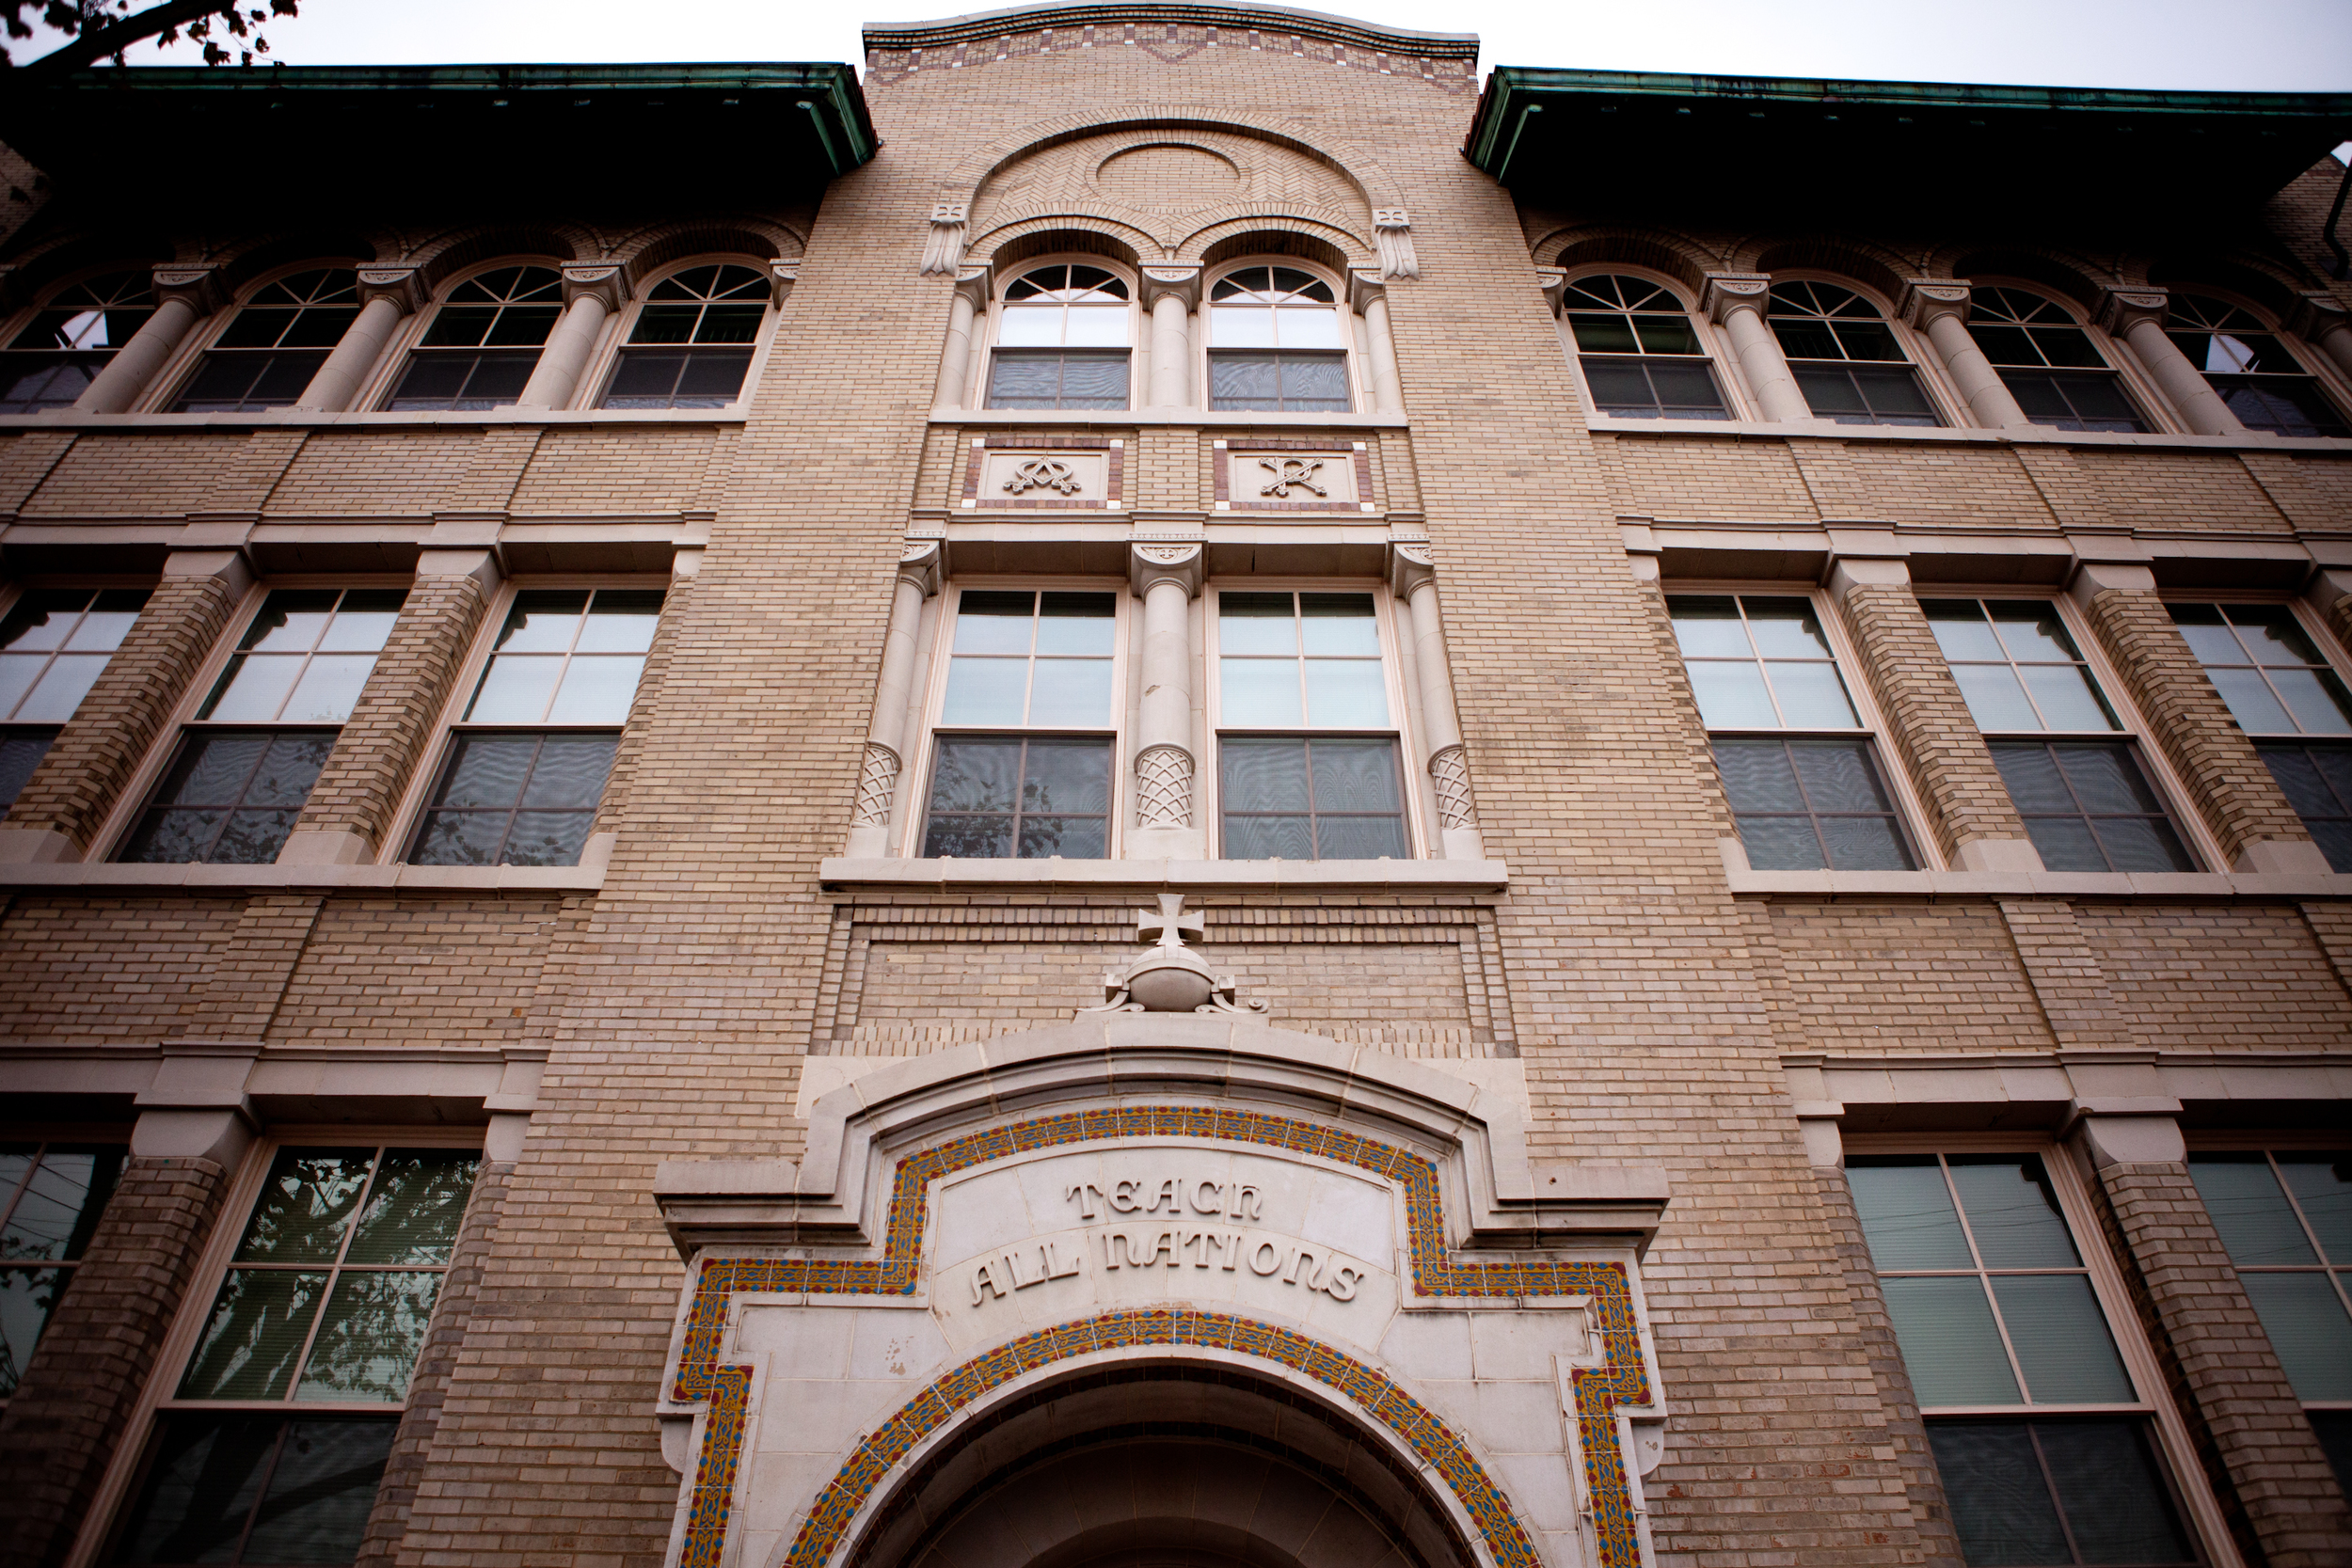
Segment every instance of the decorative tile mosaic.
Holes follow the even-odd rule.
[[[947,1176],[1021,1153],[1112,1139],[1186,1138],[1273,1148],[1345,1164],[1400,1184],[1405,1192],[1413,1291],[1422,1297],[1470,1298],[1587,1296],[1606,1355],[1602,1366],[1572,1371],[1585,1475],[1603,1568],[1640,1568],[1638,1529],[1614,1414],[1619,1406],[1652,1402],[1627,1272],[1621,1263],[1526,1260],[1492,1263],[1456,1262],[1447,1249],[1437,1166],[1420,1154],[1318,1122],[1211,1106],[1132,1106],[1065,1113],[977,1132],[903,1156],[897,1164],[881,1258],[873,1259],[740,1257],[706,1259],[698,1271],[672,1398],[712,1404],[681,1563],[692,1568],[718,1564],[739,1454],[751,1369],[717,1366],[730,1306],[736,1293],[914,1294],[930,1184]],[[819,1568],[882,1475],[963,1403],[1028,1369],[1098,1349],[1212,1341],[1134,1337],[1152,1325],[1216,1322],[1223,1348],[1293,1366],[1354,1398],[1441,1468],[1489,1540],[1499,1564],[1535,1568],[1538,1561],[1502,1496],[1442,1424],[1377,1371],[1288,1330],[1217,1314],[1118,1312],[1024,1337],[945,1375],[869,1437],[813,1507],[801,1536],[815,1555],[795,1544],[788,1568]],[[1423,1443],[1453,1446],[1463,1463],[1449,1470]],[[1506,1557],[1503,1544],[1514,1539],[1523,1556]],[[1484,1505],[1468,1487],[1485,1487]]]

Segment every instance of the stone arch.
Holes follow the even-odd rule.
[[[1878,246],[1846,239],[1808,238],[1764,242],[1755,245],[1739,270],[1769,274],[1802,270],[1824,272],[1851,278],[1883,295],[1891,309],[1900,298],[1907,261],[1897,254]]]
[[[460,235],[444,236],[428,247],[411,253],[420,268],[421,279],[428,294],[437,293],[452,277],[469,267],[502,257],[550,260],[560,264],[579,260],[577,242],[555,228],[503,227]]]
[[[1339,240],[1354,238],[1343,231],[1318,230],[1303,227],[1264,227],[1243,219],[1219,225],[1190,237],[1180,251],[1180,259],[1196,260],[1206,270],[1249,256],[1288,256],[1312,262],[1335,273],[1343,285],[1351,267],[1369,264],[1369,258],[1342,246]]]
[[[1706,273],[1718,265],[1718,259],[1693,239],[1669,230],[1612,226],[1608,228],[1556,230],[1538,241],[1532,253],[1537,264],[1569,269],[1613,262],[1642,266],[1666,276],[1686,291],[1693,305],[1703,294]]]
[[[266,273],[303,261],[315,261],[323,264],[344,263],[359,267],[379,260],[377,247],[353,233],[313,232],[289,235],[264,240],[229,254],[222,270],[222,282],[232,299]]]
[[[632,279],[641,279],[672,263],[691,256],[725,254],[755,257],[762,261],[797,259],[803,252],[804,237],[787,226],[761,219],[732,217],[642,230],[613,244],[610,255],[625,263]]]
[[[1947,262],[1939,259],[1938,275],[1975,280],[1980,277],[2007,277],[2040,285],[2082,309],[2087,316],[2094,316],[2099,309],[2102,281],[2091,269],[2060,253],[2011,247],[1997,247],[1957,252]]]
[[[13,270],[8,277],[5,294],[0,296],[0,308],[13,309],[31,304],[70,277],[80,273],[148,267],[173,260],[171,244],[160,235],[136,236],[70,234],[52,237],[11,257]]]
[[[1033,259],[1058,252],[1099,255],[1134,270],[1155,246],[1150,235],[1097,218],[1062,214],[1037,218],[990,231],[969,248],[964,265],[993,267],[1000,278]]]
[[[2243,255],[2173,255],[2153,260],[2146,272],[2149,283],[2193,293],[2201,287],[2245,297],[2282,326],[2293,317],[2299,303],[2299,279],[2288,269],[2263,259]]]

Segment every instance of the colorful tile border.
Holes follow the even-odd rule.
[[[1605,1354],[1602,1366],[1572,1371],[1585,1476],[1598,1541],[1600,1568],[1640,1568],[1638,1530],[1614,1416],[1619,1405],[1647,1405],[1652,1400],[1626,1267],[1616,1262],[1456,1262],[1447,1249],[1437,1166],[1423,1156],[1322,1123],[1227,1108],[1169,1105],[1074,1111],[976,1132],[905,1155],[898,1161],[885,1221],[882,1257],[873,1259],[726,1257],[701,1261],[671,1396],[676,1402],[710,1402],[683,1560],[687,1568],[717,1568],[741,1449],[751,1369],[717,1365],[729,1308],[737,1293],[834,1293],[911,1295],[916,1291],[930,1185],[969,1168],[1024,1153],[1115,1139],[1187,1138],[1271,1148],[1347,1164],[1403,1185],[1414,1294],[1437,1298],[1583,1295],[1589,1298]],[[941,1378],[900,1413],[894,1424],[919,1409],[936,1416],[925,1433],[993,1383],[970,1384],[988,1355]],[[921,1434],[895,1449],[877,1446],[878,1432],[831,1485],[858,1490],[840,1526]],[[1222,1347],[1255,1354],[1256,1334],[1288,1332],[1252,1323],[1248,1340]],[[1311,1373],[1339,1354],[1302,1339],[1314,1353],[1303,1369]],[[1215,1316],[1145,1312],[1089,1321],[1178,1319]],[[815,1568],[834,1548],[830,1543],[818,1558],[804,1560],[796,1546],[790,1568]],[[1034,1334],[991,1354],[1000,1355],[1040,1338]],[[1470,1492],[1456,1491],[1485,1529]]]

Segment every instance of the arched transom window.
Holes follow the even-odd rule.
[[[1983,287],[1973,290],[1968,329],[2030,421],[2071,431],[2142,432],[2148,429],[2118,384],[2117,378],[2083,327],[2058,303],[2017,288]]]
[[[657,282],[647,295],[601,403],[605,408],[723,408],[739,397],[772,290],[770,280],[749,266],[721,262],[687,268]]]
[[[1351,406],[1345,355],[1346,326],[1332,285],[1304,270],[1278,265],[1249,265],[1224,276],[1211,289],[1209,314],[1209,404],[1216,409],[1298,412],[1348,412]]]
[[[1840,422],[1932,426],[1941,424],[1893,330],[1874,305],[1853,291],[1822,281],[1775,281],[1771,289],[1768,319],[1814,416]]]
[[[1129,406],[1132,293],[1125,280],[1104,268],[1079,263],[1054,263],[1031,269],[1006,287],[1000,307],[988,404],[993,408],[1121,410]]]
[[[2217,297],[2177,293],[2171,297],[2166,331],[2247,428],[2299,436],[2342,436],[2352,433],[2312,377],[2273,332],[2249,311]]]
[[[1574,336],[1584,378],[1597,411],[1621,417],[1725,420],[1730,417],[1707,364],[1705,349],[1695,326],[1680,301],[1663,286],[1635,276],[1600,275],[1569,281],[1563,293],[1563,313]]]
[[[170,408],[184,412],[246,412],[294,404],[360,311],[355,271],[347,266],[300,271],[259,288],[230,321]]]
[[[563,309],[561,276],[551,267],[524,265],[492,269],[457,284],[434,317],[387,406],[394,410],[482,409],[512,404],[518,399]]]
[[[0,413],[25,413],[73,404],[114,354],[155,311],[150,274],[125,271],[76,282],[58,292],[8,346],[0,372]]]

